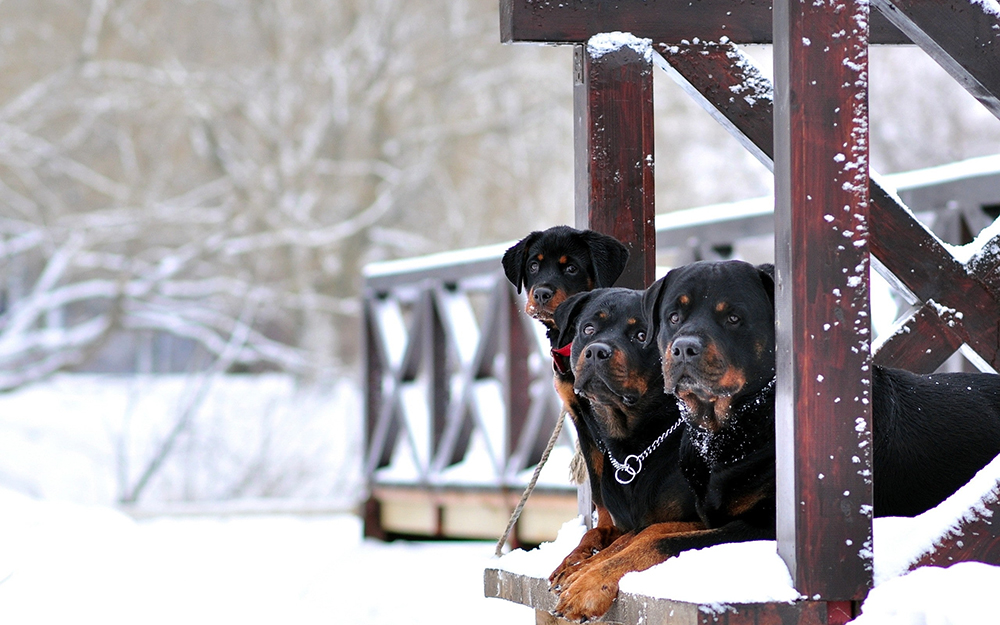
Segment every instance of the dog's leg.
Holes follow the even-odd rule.
[[[559,566],[555,569],[549,577],[550,587],[558,590],[566,578],[592,557],[612,544],[622,535],[622,531],[615,526],[609,512],[602,506],[597,508],[598,518],[597,525],[585,533],[577,547],[569,553]]]
[[[752,528],[741,522],[734,522],[722,528],[707,530],[699,523],[670,523],[654,524],[632,537],[622,549],[614,550],[615,545],[592,558],[583,569],[569,579],[560,596],[555,612],[567,620],[580,621],[596,619],[607,612],[617,595],[621,578],[628,572],[645,570],[684,550],[709,546],[726,542],[735,542],[773,537],[773,533]]]

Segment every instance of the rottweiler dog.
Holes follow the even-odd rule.
[[[625,268],[629,255],[627,247],[613,237],[590,230],[580,230],[567,226],[556,226],[543,231],[534,231],[506,251],[502,259],[502,265],[506,276],[520,294],[523,287],[527,289],[525,312],[545,325],[550,331],[550,340],[555,338],[553,315],[557,307],[570,296],[597,288],[612,287]]]
[[[593,421],[590,402],[575,392],[573,371],[570,365],[570,334],[560,335],[554,312],[568,297],[594,289],[612,286],[624,269],[629,256],[627,247],[612,237],[590,230],[580,230],[565,226],[556,226],[546,230],[532,232],[505,252],[502,262],[506,277],[521,292],[522,287],[527,289],[525,312],[545,325],[552,350],[555,388],[574,424],[587,472],[597,519],[595,527],[586,533],[578,546],[549,579],[557,584],[563,573],[612,543],[622,533],[616,527],[601,498],[600,478],[602,474],[601,455],[586,423]]]
[[[650,341],[655,343],[661,356],[665,389],[676,396],[689,425],[680,446],[680,468],[695,494],[697,510],[707,530],[664,538],[656,547],[662,559],[688,549],[726,542],[775,538],[774,343],[774,275],[772,265],[755,266],[739,261],[693,263],[673,270],[646,290],[643,306]],[[873,465],[874,516],[912,516],[931,509],[969,481],[978,470],[1000,454],[1000,375],[957,373],[925,375],[876,366],[872,370]]]
[[[679,444],[687,427],[674,397],[665,393],[657,349],[647,343],[641,291],[619,288],[599,289],[570,297],[555,310],[554,323],[560,329],[558,342],[571,345],[570,358],[575,396],[584,398],[590,405],[582,424],[593,443],[587,463],[595,490],[613,521],[613,529],[583,542],[550,576],[551,588],[561,596],[555,612],[573,621],[604,614],[617,594],[619,579],[629,571],[642,570],[662,560],[656,556],[655,544],[666,535],[703,529],[696,511],[694,497],[678,467]],[[589,532],[601,534],[600,527]]]

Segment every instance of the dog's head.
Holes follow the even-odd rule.
[[[642,291],[609,287],[575,295],[558,308],[555,315],[556,326],[560,328],[560,344],[572,342],[570,360],[575,380],[573,389],[591,402],[605,432],[611,438],[625,438],[636,423],[656,401],[662,401],[665,395],[657,350],[647,343],[647,330],[642,309]]]
[[[550,327],[554,326],[553,316],[557,307],[570,296],[597,288],[611,287],[624,270],[628,257],[628,250],[624,245],[612,237],[589,230],[579,230],[566,226],[556,226],[543,231],[534,231],[505,252],[502,262],[506,277],[521,292],[522,286],[527,289],[526,313]]]
[[[644,294],[643,309],[649,328],[649,341],[658,347],[666,389],[685,403],[692,424],[716,432],[729,417],[734,403],[763,389],[775,375],[774,295],[773,265],[763,265],[759,267],[740,261],[719,262],[700,262],[676,268],[652,285]]]

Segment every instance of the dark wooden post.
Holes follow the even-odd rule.
[[[426,315],[423,328],[421,366],[429,378],[430,407],[432,426],[429,457],[433,458],[438,452],[446,427],[450,388],[446,332],[443,321],[432,291],[428,290],[422,299],[421,304]]]
[[[837,601],[863,599],[871,583],[871,515],[870,323],[868,313],[868,133],[867,90],[868,2],[860,0],[832,4],[774,1],[776,262],[777,276],[777,523],[779,552],[789,566],[796,588],[808,597]]]
[[[371,294],[366,294],[362,319],[364,338],[364,355],[366,375],[365,400],[365,450],[369,450],[374,439],[379,417],[383,409],[383,396],[384,356],[381,352],[379,333],[377,329]],[[374,461],[366,457],[366,469],[365,473],[366,485],[369,496],[364,505],[363,514],[363,532],[365,537],[383,540],[387,537],[381,522],[380,503],[371,495],[372,477],[368,468]]]
[[[586,45],[575,46],[574,114],[575,119],[576,226],[590,228],[614,236],[630,248],[630,261],[616,285],[637,289],[646,288],[655,278],[655,253],[653,155],[652,82],[651,47],[648,41],[622,36],[619,41],[607,40],[608,46],[594,44],[603,34]]]

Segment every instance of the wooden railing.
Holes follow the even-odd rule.
[[[553,389],[547,342],[539,325],[520,312],[524,304],[504,276],[499,259],[511,243],[367,266],[364,279],[364,327],[366,351],[366,440],[364,470],[370,493],[391,486],[441,493],[450,489],[504,492],[506,503],[526,482],[528,469],[536,465],[561,408]],[[1000,154],[929,170],[886,176],[883,180],[944,243],[962,246],[1000,214]],[[773,198],[756,199],[659,215],[656,221],[656,245],[660,264],[678,264],[694,260],[742,256],[759,263],[769,260],[773,249]],[[963,345],[954,322],[943,335],[942,347],[927,352],[927,367],[935,368]],[[893,280],[904,308],[911,306],[909,325],[933,321],[923,308],[930,306]],[[542,488],[572,496],[574,490],[560,467],[555,480],[543,481]],[[574,434],[569,426],[558,444],[564,459],[572,452]],[[379,536],[379,519],[369,514],[369,533]]]

